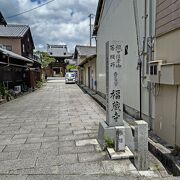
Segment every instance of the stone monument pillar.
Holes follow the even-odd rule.
[[[119,126],[123,126],[123,91],[123,74],[122,70],[123,62],[123,50],[122,43],[118,41],[112,41],[106,43],[106,89],[106,98],[107,102],[106,109],[107,114],[106,115],[106,121],[108,125],[108,126],[112,127]]]
[[[118,41],[110,41],[106,43],[106,102],[107,100],[106,107],[106,121],[99,124],[98,140],[102,148],[103,146],[104,148],[105,141],[105,137],[109,138],[114,142],[116,151],[124,151],[125,149],[125,129],[123,121],[123,68],[123,47],[122,42]]]
[[[106,94],[106,98],[107,102],[106,109],[106,122],[109,127],[116,127],[115,130],[115,140],[114,138],[115,144],[115,150],[118,151],[124,151],[125,149],[125,130],[123,120],[123,48],[124,50],[122,43],[119,41],[110,41],[106,43]]]
[[[123,62],[124,48],[122,42],[118,41],[110,41],[106,43],[106,103],[107,101],[106,110],[106,121],[99,124],[98,141],[102,148],[106,147],[111,159],[120,159],[129,158],[134,156],[130,149],[129,149],[127,145],[130,144],[130,137],[129,142],[127,137],[132,135],[131,127],[124,126],[123,115]],[[135,138],[131,136],[131,139],[135,140],[135,165],[138,170],[146,170],[148,167],[148,125],[143,121],[137,121],[135,129]],[[114,148],[108,148],[106,142],[106,137],[110,138],[114,143]],[[126,141],[124,140],[126,135]],[[129,128],[129,131],[126,129]]]

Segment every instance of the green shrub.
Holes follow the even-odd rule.
[[[36,87],[39,88],[41,88],[43,86],[43,82],[41,81],[37,81],[36,83]]]
[[[0,95],[2,95],[2,97],[8,101],[11,99],[11,95],[8,90],[4,87],[2,83],[0,83]]]
[[[105,150],[107,148],[114,148],[114,142],[113,141],[109,136],[105,135],[104,137],[105,143],[105,148],[104,146]]]
[[[0,95],[5,96],[6,94],[6,90],[2,83],[0,83]]]
[[[171,153],[172,153],[172,155],[176,156],[180,156],[180,147],[176,146],[175,146]]]

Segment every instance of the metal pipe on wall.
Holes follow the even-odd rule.
[[[153,34],[152,36],[153,22],[152,24],[153,20],[153,11],[152,13],[153,7],[152,0],[149,0],[149,31],[148,44],[147,42],[148,46],[147,45],[148,49],[148,55],[147,53],[148,57],[147,60],[146,73],[149,74],[149,62],[153,60],[152,51],[153,51],[152,48],[153,50],[152,42],[152,38]],[[151,93],[152,85],[150,81],[148,84],[149,101],[149,126],[151,130],[153,128],[152,115],[152,93],[151,95],[152,91]]]
[[[176,89],[176,105],[175,118],[175,145],[174,143],[175,147],[177,144],[177,126],[178,128],[177,124],[178,118],[177,120],[178,116],[178,97],[179,87],[177,84]]]
[[[146,52],[147,36],[147,16],[148,18],[147,11],[147,0],[145,0],[144,3],[144,31],[143,44],[141,56],[141,60],[139,66],[139,74],[140,88],[139,86],[140,90],[140,119],[142,119],[142,81],[144,80],[145,74],[145,56]]]
[[[148,18],[147,11],[147,0],[145,0],[144,3],[144,32],[143,43],[142,58],[142,75],[141,79],[143,80],[145,76],[145,57],[146,51],[147,37],[147,16]]]
[[[139,70],[139,119],[142,119],[142,92],[141,85],[142,87],[141,76],[142,66],[141,47],[140,32],[139,28],[138,13],[137,0],[133,0],[134,16],[135,20],[136,32],[137,43],[138,53],[138,66],[137,66]]]

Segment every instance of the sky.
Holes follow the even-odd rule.
[[[88,17],[90,13],[95,14],[97,8],[98,0],[55,0],[39,8],[27,13],[23,14],[19,16],[12,16],[22,12],[23,12],[41,5],[52,0],[0,0],[0,10],[5,18],[8,24],[22,24],[29,25],[31,29],[32,36],[35,44],[36,50],[45,51],[47,48],[47,44],[66,44],[70,52],[73,52],[75,45],[89,45],[89,17]]]

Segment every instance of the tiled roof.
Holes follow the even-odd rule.
[[[76,48],[78,52],[79,55],[82,56],[90,56],[96,54],[96,47],[94,46],[87,46],[77,45]]]
[[[28,30],[29,28],[29,26],[25,25],[11,25],[11,24],[6,26],[0,25],[0,37],[21,37],[19,38],[23,37]]]
[[[98,26],[100,19],[101,15],[101,11],[103,11],[104,7],[105,0],[99,0],[97,8],[95,20],[94,24],[93,35],[97,35]]]
[[[69,53],[68,54],[67,47],[66,45],[48,45],[48,49],[47,50],[49,55],[53,57],[70,57],[73,55]]]

